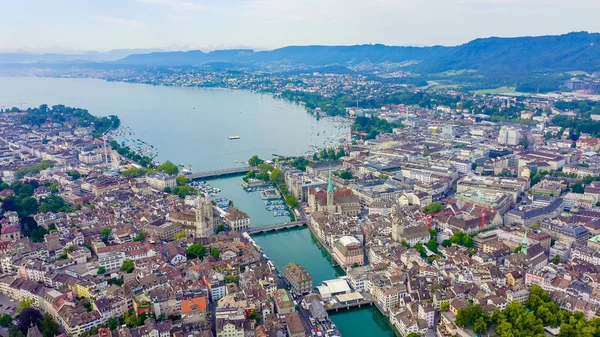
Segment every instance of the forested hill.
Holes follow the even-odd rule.
[[[484,73],[504,71],[513,72],[560,71],[570,70],[600,71],[600,33],[579,32],[554,36],[504,38],[487,38],[475,40],[463,45],[452,47],[398,47],[378,45],[332,46],[295,46],[259,52],[247,49],[212,51],[208,53],[199,51],[177,52],[161,52],[131,55],[115,62],[116,64],[150,66],[192,66],[215,62],[227,62],[257,66],[278,65],[321,67],[331,65],[350,66],[360,64],[404,63],[407,69],[420,73],[427,74],[456,70],[473,69]]]
[[[222,50],[205,53],[201,51],[175,52],[158,52],[146,54],[135,54],[114,62],[118,64],[160,66],[192,66],[215,62],[229,62],[241,64],[267,65],[272,64],[302,65],[311,66],[348,65],[366,63],[377,64],[387,62],[400,63],[415,60],[421,60],[431,57],[440,56],[447,52],[448,47],[406,47],[388,46],[377,44],[379,45],[331,46],[292,46],[268,51],[238,50]]]
[[[497,72],[533,72],[549,70],[554,71],[569,71],[573,70],[594,71],[600,70],[600,33],[592,33],[580,32],[556,36],[527,37],[511,38],[494,38],[478,39],[463,45],[449,49],[443,55],[429,57],[415,67],[416,72],[429,73],[437,73],[455,70],[472,69],[484,72],[490,71]]]

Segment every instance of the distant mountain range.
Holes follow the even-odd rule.
[[[591,71],[600,71],[600,33],[578,32],[555,36],[500,38],[495,37],[478,39],[459,46],[449,47],[436,46],[428,47],[405,47],[378,45],[332,46],[293,46],[267,51],[256,51],[249,49],[218,50],[210,52],[204,52],[197,50],[182,52],[146,52],[138,50],[122,50],[105,53],[89,53],[77,55],[46,54],[42,55],[24,54],[0,54],[0,63],[45,63],[100,62],[112,66],[209,66],[221,69],[229,67],[247,67],[251,69],[282,66],[288,69],[307,67],[314,68],[335,67],[347,67],[359,65],[392,65],[418,73],[431,74],[463,70],[475,70],[479,73],[485,74],[558,72],[574,70]]]
[[[125,58],[130,55],[135,54],[142,54],[156,52],[156,49],[119,49],[105,52],[91,51],[87,52],[67,54],[65,53],[44,53],[18,52],[0,52],[0,64],[17,64],[40,63],[55,63],[78,62],[107,62],[114,61]]]
[[[579,70],[588,71],[600,71],[600,33],[577,32],[556,36],[501,38],[492,37],[475,40],[460,46],[450,47],[435,46],[429,47],[403,47],[379,45],[332,46],[293,46],[267,51],[256,52],[250,49],[222,50],[205,53],[200,51],[176,52],[160,52],[130,55],[113,63],[125,65],[170,66],[197,66],[214,62],[227,62],[232,64],[261,66],[278,65],[321,67],[334,65],[347,66],[366,64],[404,63],[406,68],[421,73],[434,73],[470,69],[482,72],[527,72]]]

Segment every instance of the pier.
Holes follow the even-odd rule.
[[[245,230],[249,235],[268,232],[270,231],[274,231],[282,229],[286,229],[290,228],[299,227],[306,225],[306,221],[293,221],[295,222],[291,222],[275,224],[264,226],[262,226],[252,227]]]
[[[243,166],[245,167],[241,167],[225,169],[195,173],[187,175],[186,176],[190,181],[202,179],[207,179],[220,177],[239,174],[243,174],[247,173],[251,171],[257,170],[257,168],[248,166]]]

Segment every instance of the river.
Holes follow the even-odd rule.
[[[32,106],[61,104],[88,109],[92,114],[99,115],[117,114],[121,120],[122,126],[133,129],[136,137],[156,147],[159,152],[158,159],[191,165],[194,171],[228,168],[242,163],[255,154],[269,159],[273,153],[288,155],[303,154],[313,144],[320,146],[328,143],[333,135],[340,136],[346,132],[342,124],[328,119],[317,120],[300,106],[265,95],[244,91],[154,86],[103,81],[94,79],[67,79],[24,77],[0,77],[0,106]],[[315,279],[315,286],[322,281],[343,275],[343,271],[333,267],[331,259],[319,246],[307,228],[300,228],[259,235],[254,238],[279,269],[291,261],[302,264]],[[386,320],[375,307],[335,313],[331,317],[344,337],[375,336],[395,336]],[[266,210],[257,193],[247,193],[240,187],[241,177],[236,176],[209,181],[212,185],[222,189],[222,196],[234,201],[236,206],[250,215],[253,227],[282,221]],[[241,140],[228,140],[229,135],[239,135]]]

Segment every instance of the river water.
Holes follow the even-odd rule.
[[[305,153],[311,145],[328,145],[333,135],[342,136],[346,132],[342,124],[328,119],[317,120],[300,106],[265,95],[244,91],[154,86],[103,81],[94,79],[65,79],[26,77],[0,77],[0,106],[32,106],[61,104],[88,109],[92,114],[99,115],[117,114],[121,120],[122,126],[130,128],[135,132],[135,137],[155,146],[159,152],[158,159],[191,165],[194,171],[228,168],[239,165],[253,155],[270,158],[272,154],[296,155]],[[315,284],[343,275],[343,271],[333,267],[331,258],[318,244],[306,227],[259,235],[254,238],[280,270],[291,261],[302,264],[315,279]],[[381,336],[394,336],[394,332],[385,319],[375,308],[371,307],[333,314],[332,318],[344,337]],[[283,221],[266,210],[257,193],[247,193],[241,187],[241,176],[235,176],[210,181],[211,185],[221,188],[223,197],[233,200],[236,206],[250,215],[252,226],[269,224]],[[229,135],[239,135],[241,140],[228,140]]]

